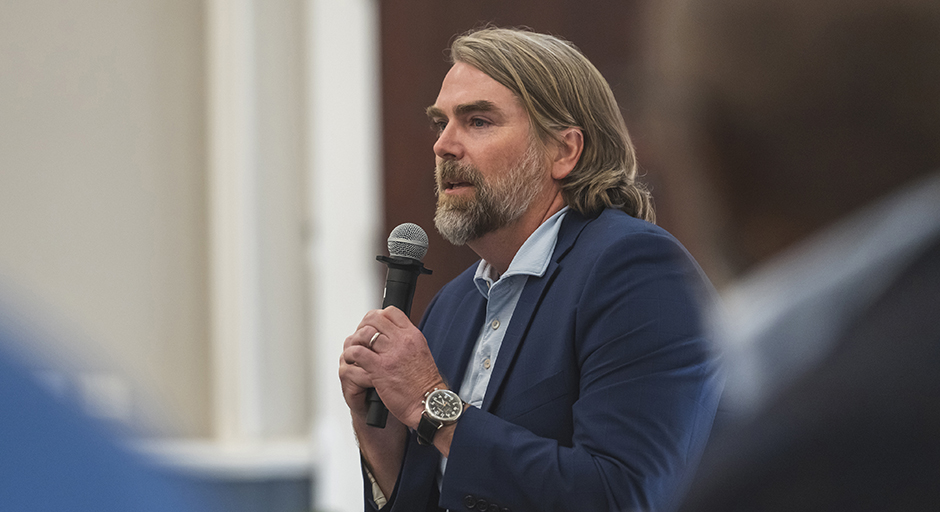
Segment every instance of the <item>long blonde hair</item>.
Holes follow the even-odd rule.
[[[637,166],[634,149],[618,106],[609,85],[600,73],[572,43],[553,36],[524,30],[487,27],[469,32],[455,39],[451,46],[450,58],[453,63],[462,62],[477,68],[515,93],[526,110],[539,140],[544,144],[557,137],[557,132],[574,126],[582,131],[584,142],[581,158],[568,176],[562,182],[563,197],[570,208],[591,217],[606,208],[618,208],[637,218],[654,222],[655,216],[650,193],[643,184],[637,181]]]

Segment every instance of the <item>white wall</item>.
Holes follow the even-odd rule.
[[[186,0],[133,2],[35,0],[30,2],[4,1],[0,7],[0,282],[8,301],[27,311],[44,330],[55,321],[56,343],[44,350],[64,362],[82,361],[82,375],[108,376],[115,404],[114,413],[138,427],[151,426],[166,433],[209,434],[209,390],[208,386],[205,134],[203,6]],[[148,394],[159,400],[161,408],[148,400]]]
[[[26,324],[36,341],[28,342],[55,371],[43,373],[61,388],[76,391],[87,405],[162,440],[148,448],[173,463],[200,471],[272,474],[316,472],[318,510],[355,510],[360,488],[356,452],[335,374],[342,341],[366,310],[380,304],[381,270],[373,257],[381,251],[377,17],[376,0],[142,0],[137,2],[35,0],[0,2],[0,307],[0,322]]]

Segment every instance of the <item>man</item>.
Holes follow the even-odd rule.
[[[547,35],[504,29],[485,29],[457,38],[451,47],[452,66],[428,115],[440,132],[435,147],[438,196],[437,229],[453,243],[468,245],[483,259],[442,289],[427,310],[419,330],[396,308],[368,312],[344,346],[339,373],[360,446],[366,477],[366,509],[417,510],[659,510],[670,505],[696,463],[709,432],[717,402],[718,382],[700,322],[699,305],[710,289],[695,263],[676,240],[653,224],[649,195],[637,182],[633,150],[612,92],[597,70],[569,43]],[[391,413],[384,430],[365,425],[364,391],[374,386]]]
[[[738,417],[710,447],[685,510],[935,510],[940,500],[940,376],[940,143],[940,3],[930,0],[767,0],[662,2],[664,23],[654,27],[663,51],[655,59],[666,82],[655,83],[657,115],[675,114],[660,126],[683,127],[660,138],[671,169],[695,170],[714,192],[708,221],[737,279],[722,291],[728,313],[724,353],[729,374],[724,402]]]

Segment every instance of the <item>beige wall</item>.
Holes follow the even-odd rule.
[[[384,267],[373,258],[385,248],[381,226],[376,0],[82,0],[0,0],[0,328],[24,328],[42,377],[57,390],[74,394],[92,412],[131,425],[152,439],[139,448],[177,466],[239,479],[318,475],[315,508],[322,510],[355,510],[348,497],[360,493],[358,457],[336,373],[341,344],[367,309],[380,305]]]
[[[60,323],[52,353],[82,358],[81,372],[108,376],[118,415],[134,424],[192,436],[210,433],[207,297],[207,248],[205,155],[204,8],[200,2],[177,0],[128,2],[32,0],[3,2],[0,8],[0,282],[5,284],[7,299],[30,311],[33,323]],[[162,405],[151,407],[148,396]]]

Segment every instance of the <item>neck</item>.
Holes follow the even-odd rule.
[[[559,190],[549,201],[544,201],[537,206],[533,204],[522,217],[510,224],[486,234],[479,238],[466,244],[479,256],[493,266],[500,275],[506,272],[513,259],[526,240],[532,235],[539,226],[550,218],[564,207],[565,203]]]

